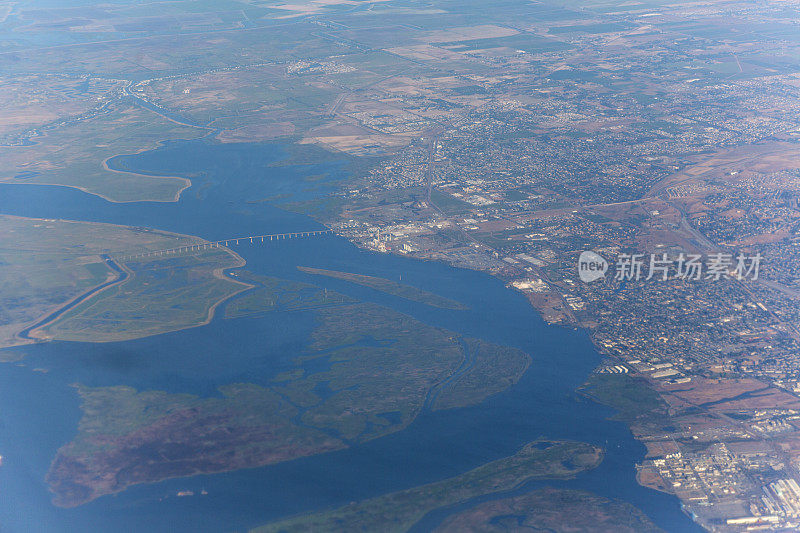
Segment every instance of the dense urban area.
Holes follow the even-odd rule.
[[[367,126],[388,134],[424,128],[426,134],[373,170],[360,184],[340,193],[345,215],[331,218],[335,230],[367,248],[492,272],[526,295],[549,322],[586,328],[608,361],[597,371],[647,383],[664,404],[663,419],[646,412],[631,419],[632,428],[650,452],[639,473],[642,483],[677,495],[700,523],[714,530],[800,527],[800,382],[798,312],[800,149],[800,78],[791,55],[798,53],[798,23],[783,4],[725,2],[611,15],[581,26],[525,25],[524,30],[540,35],[557,35],[562,46],[546,51],[479,49],[466,54],[481,65],[481,73],[432,79],[392,78],[364,91],[372,98],[392,99],[406,111],[401,115],[354,114]],[[578,256],[587,249],[597,252],[611,264],[604,280],[584,284],[578,277]],[[638,254],[643,258],[639,280],[623,271],[619,259]],[[703,256],[694,277],[679,271],[681,255]],[[762,28],[783,18],[784,36],[760,33]],[[734,11],[738,24],[722,30],[723,18]],[[504,26],[497,31],[517,35],[523,28]],[[722,257],[721,269],[714,276],[710,261]],[[750,272],[736,271],[741,256]],[[651,258],[662,261],[651,276]]]

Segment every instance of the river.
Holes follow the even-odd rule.
[[[644,457],[644,449],[623,423],[607,420],[612,411],[574,393],[601,359],[584,332],[545,324],[521,294],[507,289],[501,281],[482,273],[361,250],[339,237],[329,236],[233,246],[247,262],[247,269],[258,274],[311,282],[366,301],[377,302],[428,323],[472,337],[524,349],[534,360],[520,383],[474,407],[423,413],[407,429],[348,449],[265,467],[140,485],[70,510],[52,506],[44,478],[57,449],[75,436],[80,413],[75,383],[97,386],[120,385],[209,396],[218,394],[217,387],[234,382],[267,383],[306,343],[314,323],[313,312],[297,312],[231,320],[218,318],[206,326],[132,341],[105,344],[52,342],[9,349],[26,355],[20,362],[3,364],[0,373],[0,451],[5,459],[0,471],[0,522],[3,532],[142,531],[240,530],[290,515],[334,506],[449,477],[517,451],[525,443],[540,437],[579,440],[603,446],[608,452],[601,466],[572,480],[531,484],[580,489],[631,502],[667,531],[694,531],[698,528],[681,512],[677,499],[637,485],[634,464]],[[281,144],[214,144],[203,141],[180,141],[144,153],[112,159],[109,165],[120,170],[190,177],[194,183],[176,203],[143,202],[116,204],[74,189],[56,186],[0,184],[0,213],[151,227],[216,240],[238,236],[322,229],[313,219],[271,206],[265,199],[281,194],[300,200],[326,194],[346,173],[344,161],[313,165],[274,165],[288,154]],[[434,308],[346,282],[298,272],[298,265],[362,273],[401,281],[467,304],[470,310],[454,311]],[[428,530],[446,517],[448,510],[428,515],[418,529]],[[195,497],[175,497],[177,491],[195,491]]]

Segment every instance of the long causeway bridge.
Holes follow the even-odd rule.
[[[255,235],[226,239],[182,246],[168,249],[154,250],[148,252],[116,257],[119,261],[125,261],[139,258],[168,255],[228,246],[237,245],[241,242],[260,243],[325,235],[334,233],[329,229],[321,230],[297,232],[273,234]]]

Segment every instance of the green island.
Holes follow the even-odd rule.
[[[408,530],[428,513],[436,509],[464,502],[476,497],[511,490],[530,480],[539,479],[568,479],[584,471],[597,467],[603,461],[603,450],[582,442],[537,440],[526,445],[514,455],[485,464],[455,477],[370,499],[319,513],[295,517],[253,529],[250,533],[265,533],[317,531],[366,531],[403,532]]]
[[[306,273],[325,276],[346,281],[371,288],[388,294],[431,306],[439,308],[457,310],[469,310],[467,306],[454,300],[414,287],[383,278],[352,273],[299,266],[299,270]]]
[[[245,270],[241,270],[230,275],[238,280],[255,287],[239,296],[228,303],[224,314],[225,318],[235,318],[256,315],[273,311],[295,311],[319,308],[357,302],[358,301],[344,295],[333,291],[328,291],[317,286],[305,283],[288,281],[272,277],[255,275]]]
[[[492,344],[473,338],[464,338],[462,342],[462,348],[467,357],[467,361],[453,377],[439,387],[432,396],[431,408],[435,410],[460,407],[466,403],[476,404],[493,394],[501,391],[514,384],[527,369],[530,363],[530,357],[522,357],[517,349]]]
[[[223,275],[223,269],[242,266],[244,261],[232,251],[224,248],[211,248],[173,256],[152,256],[124,262],[124,267],[130,275],[128,279],[69,309],[52,322],[34,331],[32,336],[43,339],[101,342],[128,340],[206,324],[212,319],[217,306],[232,296],[247,289],[249,285],[232,280]]]
[[[308,310],[317,320],[306,348],[296,355],[293,367],[278,374],[267,385],[233,384],[220,388],[221,396],[208,398],[155,391],[139,391],[126,387],[79,387],[83,413],[76,437],[60,449],[46,477],[58,506],[76,506],[105,494],[118,492],[131,485],[176,477],[261,466],[337,449],[392,433],[407,427],[423,410],[471,406],[517,382],[529,365],[530,357],[521,351],[459,336],[373,303],[348,303]],[[297,301],[310,296],[315,303],[318,293],[290,281],[281,291],[299,290]],[[333,299],[341,295],[327,293]]]
[[[490,533],[514,530],[545,531],[559,533],[576,532],[604,533],[612,531],[618,533],[654,533],[662,531],[643,513],[627,502],[613,500],[582,491],[548,488],[532,491],[517,497],[489,501],[449,517],[434,532],[439,533],[464,533],[475,532]]]
[[[244,289],[247,285],[224,277],[221,269],[241,265],[241,259],[227,249],[200,250],[179,256],[154,256],[125,263],[116,261],[128,276],[124,279],[108,265],[101,256],[144,253],[155,250],[204,243],[203,239],[161,231],[97,223],[36,219],[1,215],[0,220],[0,287],[4,295],[0,308],[0,347],[28,343],[35,339],[73,340],[94,342],[130,339],[197,325],[207,321],[217,303]],[[30,338],[21,338],[18,334],[73,302],[77,304],[29,333]],[[82,301],[78,299],[106,283],[110,284]],[[110,283],[119,278],[120,283]]]

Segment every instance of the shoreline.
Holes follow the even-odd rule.
[[[462,265],[460,265],[456,267],[455,268],[466,270],[471,270],[477,272],[481,272],[481,274],[487,274],[487,273],[491,274],[491,273],[478,269],[467,269]],[[214,307],[214,311],[215,311],[220,308],[218,307],[221,305],[229,298],[231,298],[233,295],[229,296],[225,297],[227,298],[218,301]],[[234,254],[238,257],[240,262],[236,264],[238,264],[242,261],[244,261],[245,260],[234,251],[230,250],[230,253]],[[216,272],[215,273],[215,275],[219,274],[218,275],[227,277],[230,279],[229,277],[225,275],[224,271],[221,272]],[[242,288],[241,290],[236,293],[237,294],[238,294],[242,292],[247,289],[246,288]],[[526,374],[530,373],[530,365],[527,370]],[[420,258],[405,256],[409,258],[420,259]],[[210,312],[209,316],[212,320],[213,318],[213,314],[212,316]],[[500,279],[500,277],[498,276],[493,275],[493,277]],[[191,328],[182,327],[181,330],[185,329],[189,329]],[[425,259],[426,261],[430,261],[432,259]],[[100,222],[99,222],[96,224],[104,224]],[[438,261],[439,263],[443,263],[443,261]],[[218,271],[220,269],[215,269],[215,271]],[[313,216],[308,218],[313,219]],[[153,230],[156,231],[163,231],[161,230]],[[453,268],[452,266],[448,265],[451,268]],[[197,327],[195,326],[190,326],[193,327]],[[26,217],[22,217],[20,218],[24,218]],[[164,233],[168,233],[170,232],[166,232]],[[351,241],[347,240],[350,242],[353,242]],[[181,476],[179,477],[183,477],[185,476]]]
[[[37,335],[37,331],[59,320],[64,314],[77,305],[109,289],[132,279],[135,275],[124,263],[107,254],[98,254],[111,269],[124,274],[96,285],[60,304],[49,308],[33,320],[18,325],[22,327],[12,335],[13,343],[7,344],[0,343],[0,350],[50,341],[58,339]],[[217,308],[228,300],[255,286],[226,275],[225,270],[245,267],[246,262],[239,254],[227,247],[220,247],[234,259],[235,265],[217,268],[212,271],[213,277],[243,285],[240,289],[212,303],[203,321],[189,326],[169,330],[164,332],[178,331],[209,324],[215,317]],[[131,226],[110,223],[56,218],[52,219],[3,214],[1,216],[20,220],[39,221],[55,221],[78,224],[86,224],[98,226],[108,226],[129,230]],[[184,239],[194,244],[202,244],[210,242],[198,236],[178,233],[154,228],[146,228],[150,231],[160,233],[176,239]],[[131,340],[151,335],[142,335],[128,338],[111,340],[85,340],[80,342],[104,343]]]
[[[178,190],[172,199],[155,199],[143,198],[128,200],[117,200],[83,186],[58,183],[32,182],[15,180],[15,178],[0,178],[0,183],[7,185],[34,186],[64,187],[74,189],[90,195],[98,197],[110,203],[119,204],[143,202],[164,203],[171,203],[178,202],[183,192],[192,186],[191,180],[187,178],[164,176],[163,179],[175,179],[184,180],[189,183]],[[80,222],[93,223],[89,221],[84,221],[74,220],[74,222]],[[159,178],[155,176],[148,176],[146,177]],[[6,215],[10,217],[15,215]]]
[[[107,158],[102,161],[102,166],[104,170],[114,173],[122,174],[130,176],[142,177],[152,179],[161,179],[178,180],[183,182],[183,186],[175,193],[172,200],[154,200],[145,198],[141,198],[132,200],[113,200],[99,193],[92,192],[85,189],[80,189],[90,194],[94,194],[114,203],[129,203],[145,201],[178,202],[183,192],[192,186],[192,181],[188,178],[177,176],[165,176],[144,174],[111,168],[108,163],[111,159],[122,156],[134,156],[149,151],[157,149],[164,145],[163,141],[159,141],[155,147],[143,148],[132,153],[120,154],[116,154]]]
[[[586,376],[586,380],[575,389],[576,393],[599,405],[605,405],[590,395],[581,392],[582,389],[601,366],[604,358],[618,359],[612,355],[604,354],[597,343],[593,330],[576,320],[567,307],[565,310],[568,320],[552,321],[547,319],[544,310],[534,305],[531,296],[537,295],[512,286],[498,273],[483,268],[472,268],[466,265],[458,265],[453,262],[441,258],[425,257],[415,257],[393,251],[381,251],[370,248],[355,240],[336,234],[340,237],[346,239],[356,247],[363,250],[423,261],[436,262],[447,265],[452,268],[459,268],[471,270],[488,275],[505,283],[505,288],[524,296],[528,303],[536,312],[542,321],[549,327],[557,327],[581,332],[586,335],[600,358],[596,367]],[[693,517],[687,508],[684,501],[674,493],[661,490],[642,482],[639,475],[642,464],[636,461],[633,466],[637,469],[636,478],[637,484],[643,488],[665,494],[675,499],[680,505],[682,512],[697,525],[702,527]],[[620,421],[628,430],[635,441],[646,447],[644,441],[636,436],[631,424],[625,421]],[[637,372],[630,372],[630,376],[644,379],[649,389],[661,396],[645,376]],[[319,222],[329,226],[330,220],[325,221],[312,217]],[[618,408],[612,405],[607,405],[616,413],[620,412]],[[613,416],[608,418],[613,421]],[[543,274],[542,278],[547,279]]]

